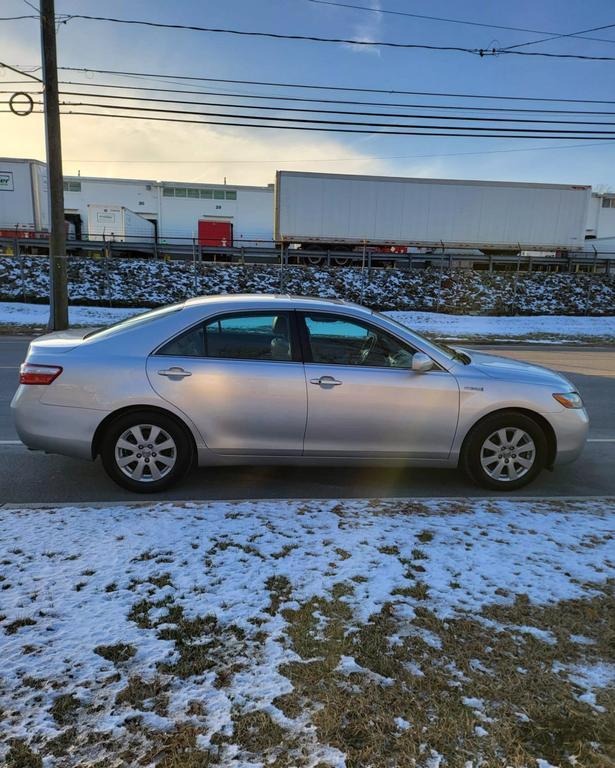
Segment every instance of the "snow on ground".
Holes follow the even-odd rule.
[[[540,316],[475,316],[455,315],[427,312],[394,312],[385,313],[402,323],[421,333],[427,333],[449,339],[473,337],[487,337],[494,340],[512,337],[531,340],[531,337],[542,336],[564,343],[577,340],[581,337],[615,338],[615,316],[592,317],[548,315]]]
[[[147,308],[116,308],[85,306],[69,306],[69,321],[71,325],[90,325],[95,326],[115,323],[137,314],[148,311]],[[49,305],[41,304],[29,304],[9,302],[0,302],[0,328],[3,324],[17,326],[21,325],[45,327],[49,318]]]
[[[426,333],[444,339],[475,339],[504,340],[508,339],[560,343],[574,343],[580,339],[588,341],[595,339],[615,339],[615,316],[591,317],[556,316],[492,316],[452,315],[430,312],[386,312],[394,319],[421,333]],[[117,308],[82,306],[69,306],[69,318],[71,325],[105,325],[117,322],[139,313],[147,311],[147,308]],[[0,302],[0,325],[44,327],[48,319],[49,305]]]
[[[606,501],[342,501],[324,501],[198,502],[88,508],[0,509],[0,658],[0,740],[12,738],[45,756],[45,768],[112,762],[110,755],[131,749],[133,764],[150,765],[147,755],[163,755],[178,728],[208,760],[185,765],[258,766],[279,759],[275,766],[340,766],[365,764],[357,750],[389,728],[394,740],[370,745],[370,765],[399,764],[389,750],[416,755],[416,765],[425,768],[438,756],[446,766],[446,742],[434,729],[449,710],[458,733],[449,758],[458,747],[478,765],[508,748],[501,741],[524,722],[518,754],[559,763],[567,744],[547,736],[551,723],[538,721],[547,710],[552,685],[558,722],[572,734],[581,714],[593,738],[573,745],[585,755],[585,765],[602,765],[601,718],[606,718],[602,691],[613,682],[613,666],[600,657],[605,632],[598,617],[615,560],[614,505]],[[378,706],[379,726],[357,736],[344,711]],[[328,671],[315,688],[305,671],[321,664]],[[356,698],[337,713],[332,703],[337,695]],[[499,664],[506,665],[507,685],[494,684]],[[524,700],[526,688],[537,680],[546,688]],[[335,735],[329,718],[341,717],[339,735]],[[578,601],[591,603],[587,622]],[[544,741],[531,742],[533,723]],[[337,685],[319,701],[321,686]],[[578,607],[565,614],[566,600]],[[579,629],[590,642],[578,643]],[[428,691],[440,687],[435,700]]]

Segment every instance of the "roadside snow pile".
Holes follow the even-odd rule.
[[[480,339],[503,340],[512,338],[531,341],[535,336],[541,341],[548,339],[561,343],[572,342],[582,339],[589,340],[593,337],[602,339],[615,338],[615,315],[602,317],[540,316],[464,316],[425,312],[388,312],[392,318],[418,332],[444,339]]]
[[[413,270],[375,268],[363,273],[357,267],[337,268],[286,266],[282,272],[277,265],[230,265],[137,259],[92,258],[71,258],[68,263],[70,301],[75,304],[109,304],[129,306],[154,306],[176,302],[197,295],[225,293],[286,293],[352,300],[380,310],[438,310],[454,314],[504,315],[544,314],[551,315],[613,315],[615,306],[615,276],[536,272],[519,274],[456,269],[440,271],[436,268]],[[0,257],[0,300],[43,301],[48,295],[48,261],[46,257],[6,257]]]
[[[71,306],[69,308],[69,322],[71,326],[100,326],[112,324],[149,310],[145,308],[118,308],[83,306]],[[17,326],[21,325],[41,327],[45,327],[49,317],[49,305],[43,304],[26,304],[15,302],[0,302],[0,326],[5,325]]]
[[[451,315],[429,312],[386,312],[395,320],[418,332],[444,340],[494,341],[507,340],[564,343],[589,342],[593,340],[609,341],[615,338],[615,317],[527,316],[508,317]],[[134,315],[148,311],[146,307],[136,308],[114,308],[70,305],[69,310],[69,321],[71,326],[103,326],[118,322]],[[29,326],[44,328],[48,320],[49,306],[44,304],[24,304],[16,302],[0,302],[0,326]]]
[[[87,508],[2,509],[0,651],[3,660],[0,693],[0,761],[51,768],[84,765],[298,766],[395,765],[455,765],[460,752],[471,765],[499,765],[502,757],[515,755],[515,765],[566,764],[574,757],[587,766],[606,765],[612,729],[607,706],[613,695],[609,644],[614,605],[607,581],[615,560],[612,507],[608,502],[356,501],[185,503]]]

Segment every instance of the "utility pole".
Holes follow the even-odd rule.
[[[49,266],[50,290],[50,314],[48,326],[49,330],[62,330],[68,328],[68,299],[63,187],[62,158],[57,67],[56,36],[54,0],[40,0],[41,41],[43,70],[47,168],[50,209]]]

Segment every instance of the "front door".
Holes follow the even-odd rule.
[[[446,459],[449,455],[457,425],[459,405],[459,390],[455,377],[439,367],[423,374],[411,371],[413,349],[387,332],[375,326],[338,313],[302,312],[307,361],[305,367],[308,395],[308,418],[304,446],[304,455],[429,458]]]
[[[223,454],[277,455],[301,454],[307,413],[307,399],[304,371],[291,328],[290,313],[245,311],[219,315],[195,326],[173,339],[148,358],[147,371],[150,382],[157,393],[188,415],[199,430],[209,450]]]

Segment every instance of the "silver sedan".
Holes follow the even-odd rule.
[[[250,464],[461,466],[474,481],[493,490],[516,490],[531,481],[542,469],[576,460],[586,442],[588,418],[579,394],[565,377],[543,368],[474,351],[435,344],[388,317],[351,303],[287,296],[236,295],[199,298],[158,309],[101,330],[77,330],[45,335],[32,342],[20,371],[20,385],[11,403],[18,434],[28,448],[92,460],[99,456],[111,479],[135,492],[163,491],[181,479],[193,465]]]

